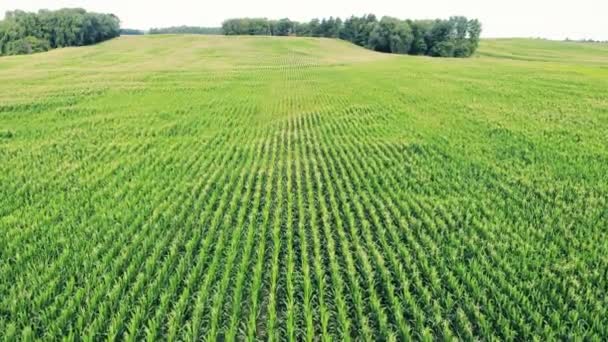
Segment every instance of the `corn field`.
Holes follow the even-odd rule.
[[[479,56],[464,61],[382,55],[335,40],[306,38],[159,36],[123,37],[97,46],[56,50],[38,55],[0,58],[0,336],[6,340],[127,341],[267,340],[272,341],[407,340],[577,340],[606,341],[608,329],[608,48],[580,52],[567,43],[523,41],[482,41]],[[514,49],[527,58],[511,59],[501,55],[502,49]]]

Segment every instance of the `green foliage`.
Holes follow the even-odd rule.
[[[0,55],[26,54],[45,51],[55,48],[71,46],[80,46],[98,43],[118,36],[120,32],[118,18],[111,14],[90,13],[82,9],[62,9],[55,11],[41,10],[37,13],[31,13],[17,10],[7,12],[4,20],[0,21]]]
[[[166,341],[289,341],[521,341],[608,341],[608,252],[606,224],[608,217],[608,92],[608,45],[538,40],[481,40],[476,60],[411,58],[371,51],[337,39],[146,35],[118,38],[100,46],[0,60],[0,230],[0,341]],[[365,35],[368,19],[350,23],[352,37]],[[433,23],[407,22],[412,32],[431,32]],[[381,18],[387,28],[400,23]]]
[[[448,20],[422,20],[416,21],[385,17],[378,21],[374,15],[365,15],[361,17],[353,16],[343,21],[339,18],[320,19],[314,19],[307,23],[294,22],[286,18],[278,21],[269,20],[264,18],[241,18],[225,20],[222,26],[222,32],[227,35],[258,35],[316,37],[339,38],[376,51],[390,53],[418,55],[427,55],[439,57],[470,57],[477,49],[481,31],[481,25],[478,20],[469,20],[464,17],[453,17]]]
[[[31,36],[27,36],[27,37],[11,41],[5,44],[5,55],[13,55],[28,54],[47,51],[50,49],[50,45],[48,41]]]
[[[375,51],[393,53],[405,54],[409,52],[414,38],[412,31],[408,23],[391,17],[383,17],[380,21],[375,24],[370,34],[366,47]]]
[[[366,46],[369,42],[370,35],[375,26],[377,21],[375,16],[373,15],[365,15],[361,17],[357,17],[353,16],[345,20],[341,32],[340,38],[354,43],[355,44],[361,46]]]
[[[272,35],[272,22],[265,18],[236,18],[225,20],[222,24],[222,30],[223,34],[228,35]]]
[[[270,22],[271,31],[271,35],[280,36],[286,36],[291,35],[295,33],[295,28],[294,24],[296,24],[290,20],[286,18],[279,20],[275,22]]]
[[[208,27],[186,26],[175,26],[177,27],[158,28],[154,28],[150,29],[149,34],[193,34],[214,35],[221,34],[222,32],[221,28],[217,27]]]
[[[120,35],[142,35],[146,33],[142,30],[135,29],[121,28],[120,31]]]

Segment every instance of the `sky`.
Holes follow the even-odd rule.
[[[90,11],[116,14],[121,20],[123,28],[148,29],[154,27],[187,25],[198,26],[219,26],[224,19],[239,17],[266,17],[272,19],[289,18],[293,20],[306,21],[316,17],[338,16],[344,18],[354,15],[373,13],[379,17],[388,15],[404,19],[422,19],[445,18],[455,15],[462,15],[480,20],[483,25],[482,37],[488,38],[501,37],[536,37],[552,39],[585,39],[608,40],[608,0],[421,0],[417,1],[397,0],[303,0],[299,1],[281,0],[172,0],[168,1],[156,0],[0,0],[0,17],[8,10],[19,9],[29,11],[36,11],[40,9],[55,9],[67,7],[80,7]]]

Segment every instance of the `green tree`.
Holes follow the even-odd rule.
[[[293,32],[294,24],[292,21],[287,18],[283,18],[276,22],[274,35],[281,36],[287,36],[291,34]]]
[[[11,55],[28,54],[47,51],[50,49],[50,45],[48,41],[31,36],[11,41],[7,44],[5,55]]]
[[[447,20],[402,20],[387,16],[379,20],[372,14],[359,17],[353,16],[343,21],[339,18],[330,17],[326,19],[313,19],[307,23],[298,23],[285,18],[277,21],[264,19],[246,18],[226,20],[222,26],[222,30],[226,35],[239,34],[290,35],[335,38],[339,38],[376,51],[390,53],[421,55],[428,55],[440,57],[467,57],[473,54],[477,48],[482,25],[476,20],[469,20],[464,17],[452,17]]]
[[[468,29],[467,27],[469,44],[471,51],[471,55],[478,48],[480,36],[482,31],[482,26],[480,22],[476,19],[473,19],[468,21]]]
[[[429,38],[427,41],[427,45],[429,49],[428,55],[438,57],[454,57],[454,52],[456,36],[455,25],[453,21],[447,20],[436,20],[429,33]]]
[[[405,54],[409,52],[413,39],[412,31],[407,22],[394,18],[385,16],[380,21],[376,23],[370,35],[367,47],[376,51],[394,53]]]
[[[6,13],[4,21],[0,21],[0,54],[17,53],[30,53],[48,50],[47,46],[51,48],[92,44],[116,37],[120,34],[120,20],[112,14],[105,14],[91,13],[79,8],[75,9],[62,9],[55,11],[42,10],[37,13],[32,13],[21,11],[10,11]]]

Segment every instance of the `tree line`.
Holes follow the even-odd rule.
[[[149,34],[191,34],[214,35],[218,35],[222,34],[222,29],[219,27],[209,27],[187,26],[172,26],[174,27],[158,28],[154,28],[150,29]]]
[[[379,52],[446,57],[467,57],[472,55],[478,46],[481,29],[481,24],[477,19],[470,20],[465,17],[457,16],[444,20],[403,20],[386,16],[378,19],[374,14],[359,17],[353,16],[345,20],[333,17],[302,22],[293,21],[289,19],[271,20],[264,18],[237,18],[224,21],[221,28],[213,27],[180,26],[150,29],[149,34],[209,34],[291,36],[337,38],[349,41],[360,46]],[[7,12],[4,20],[0,21],[0,55],[8,55],[23,54],[46,51],[50,49],[69,46],[79,46],[93,44],[125,34],[145,34],[139,30],[126,29],[120,30],[120,20],[114,15],[88,12],[83,9],[62,9],[55,11],[43,10],[33,13],[16,10]]]
[[[603,44],[608,43],[608,40],[604,41],[600,40],[588,39],[578,39],[574,40],[569,38],[566,38],[565,40],[566,42],[570,42],[589,43],[594,43]]]
[[[482,28],[480,22],[476,19],[470,20],[462,16],[455,16],[445,20],[440,19],[432,20],[403,20],[386,16],[378,20],[374,14],[359,17],[353,16],[345,20],[338,18],[331,17],[327,19],[313,19],[309,22],[297,22],[286,18],[278,20],[271,20],[264,18],[238,18],[225,20],[222,25],[222,30],[225,35],[260,35],[283,36],[321,37],[343,39],[363,47],[379,52],[444,57],[470,57],[477,49]]]
[[[142,30],[137,29],[125,28],[121,28],[119,34],[122,35],[142,35],[146,34],[146,32]]]
[[[83,9],[76,8],[72,9],[62,9],[54,11],[46,10],[41,10],[36,13],[17,10],[6,12],[4,20],[0,21],[0,55],[13,55],[47,51],[54,48],[89,45],[101,42],[116,37],[120,34],[120,20],[114,15],[88,12]]]

